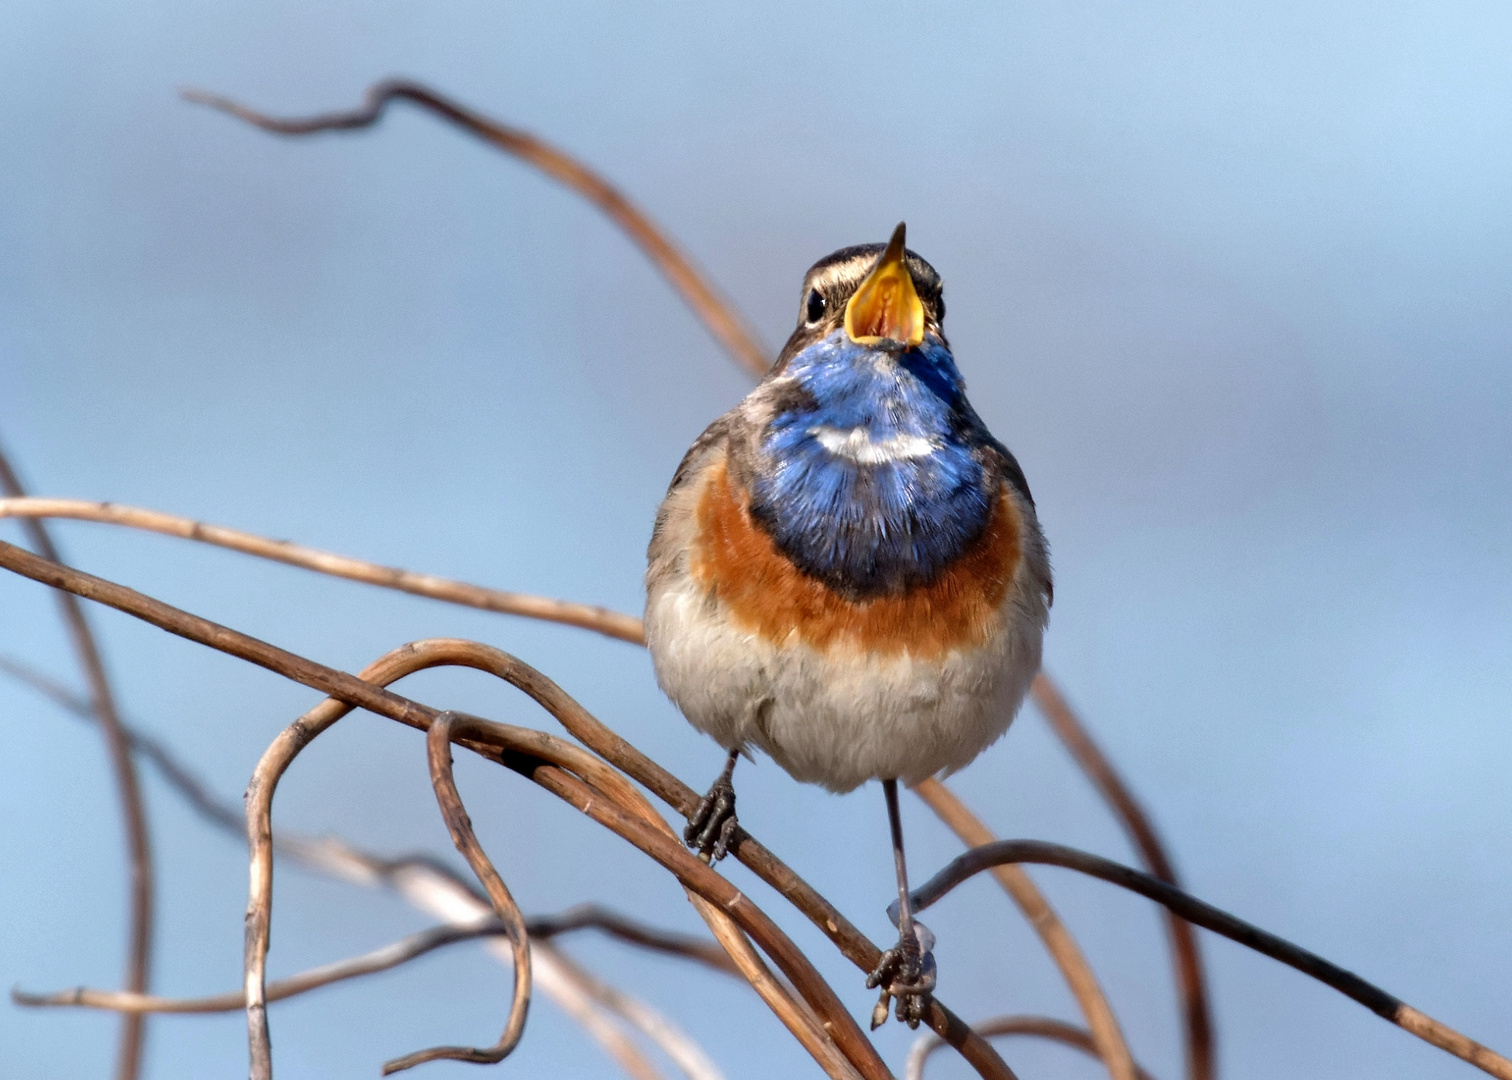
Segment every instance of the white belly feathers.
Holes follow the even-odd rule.
[[[905,652],[882,657],[839,646],[821,653],[802,643],[775,644],[739,629],[721,610],[719,602],[685,572],[670,574],[647,600],[646,629],[660,685],[693,725],[727,748],[754,746],[766,751],[794,778],[844,793],[873,778],[897,778],[910,785],[941,771],[961,769],[1006,731],[1038,667],[1045,610],[1024,611],[1025,591],[1010,589],[1005,630],[978,648],[918,659]]]

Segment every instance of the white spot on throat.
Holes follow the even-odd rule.
[[[846,458],[862,464],[879,464],[928,456],[940,447],[937,440],[917,435],[900,433],[883,439],[873,439],[865,426],[843,430],[819,424],[808,431],[832,455]]]

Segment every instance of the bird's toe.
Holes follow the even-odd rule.
[[[714,862],[724,858],[735,839],[738,825],[735,806],[736,800],[733,785],[722,779],[714,784],[689,819],[684,832],[684,840],[688,847],[696,851],[705,862]]]
[[[900,937],[898,944],[884,952],[877,966],[867,977],[866,986],[870,989],[881,988],[881,995],[872,1015],[871,1025],[874,1030],[886,1022],[890,1001],[895,1002],[895,1014],[898,1020],[915,1029],[927,1016],[929,1003],[937,981],[935,960],[932,953],[920,940],[929,932],[915,923],[916,929],[924,931],[916,936]]]

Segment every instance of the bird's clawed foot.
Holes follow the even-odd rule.
[[[689,819],[684,832],[684,840],[688,847],[696,850],[703,861],[711,864],[724,858],[734,840],[738,826],[736,815],[736,797],[732,781],[733,768],[738,755],[738,751],[731,751],[727,764]]]
[[[932,952],[935,936],[919,922],[912,922],[913,934],[901,933],[897,945],[883,953],[881,960],[865,982],[869,990],[881,987],[882,993],[870,1019],[873,1031],[887,1021],[890,999],[896,1001],[895,1013],[898,1019],[914,1029],[926,1018],[932,992],[936,984],[936,967]]]

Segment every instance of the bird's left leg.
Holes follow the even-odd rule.
[[[899,894],[898,917],[899,940],[896,946],[886,951],[866,982],[868,988],[882,987],[881,997],[873,1011],[871,1026],[874,1030],[887,1020],[889,998],[896,1000],[896,1017],[914,1029],[925,1018],[932,991],[936,984],[935,962],[931,950],[935,939],[929,930],[913,919],[904,852],[896,779],[882,781],[889,816]]]
[[[732,782],[733,770],[740,753],[739,747],[730,750],[723,770],[688,820],[684,835],[686,845],[698,851],[701,859],[708,864],[724,858],[734,838],[737,822],[735,811],[735,793]]]

